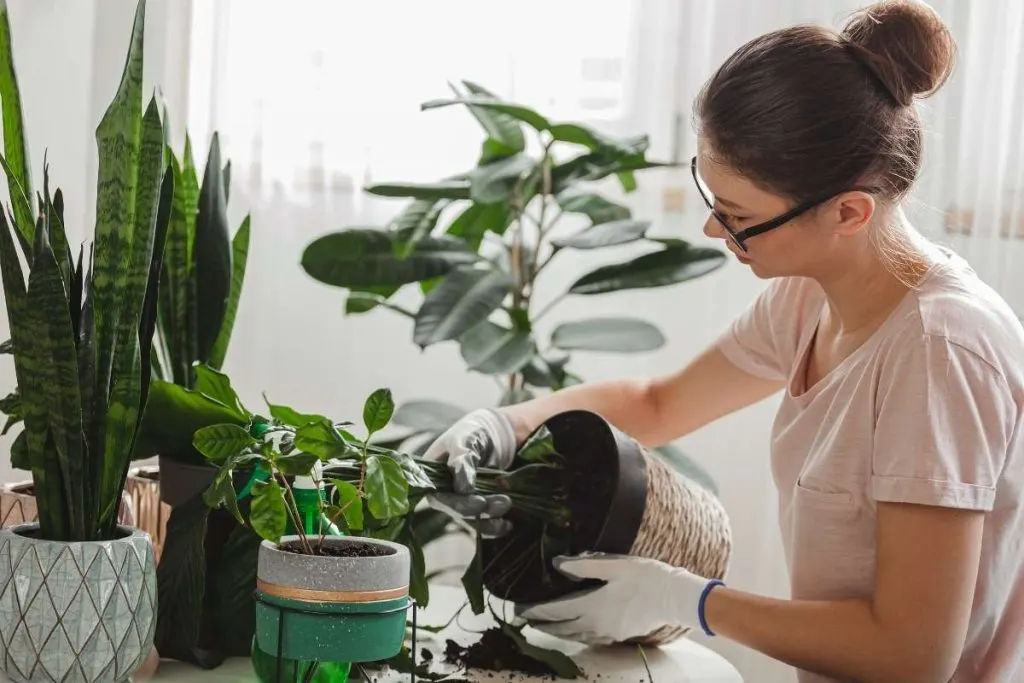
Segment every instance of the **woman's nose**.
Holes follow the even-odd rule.
[[[724,239],[726,236],[724,228],[713,215],[709,214],[703,228],[703,232],[708,238]]]

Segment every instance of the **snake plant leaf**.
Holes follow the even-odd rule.
[[[30,157],[24,127],[21,97],[13,57],[13,43],[11,35],[9,13],[6,0],[0,0],[0,105],[2,109],[4,149],[3,166],[7,176],[9,192],[12,199],[15,227],[24,248],[34,242],[34,214],[30,202],[33,193],[29,163]]]
[[[153,348],[154,339],[158,317],[159,282],[167,240],[174,189],[174,176],[171,166],[167,165],[164,172],[157,212],[152,256],[139,327],[141,386],[141,394],[144,402],[148,396],[152,374],[147,370],[154,362],[158,362],[158,357]]]
[[[224,189],[225,203],[229,202],[230,196],[231,174],[231,164],[230,160],[226,162],[222,171],[222,180]]]
[[[220,330],[207,362],[212,368],[219,369],[223,366],[234,325],[244,282],[250,239],[250,217],[246,216],[232,240],[232,274],[229,299]]]
[[[64,538],[68,531],[61,509],[64,498],[57,459],[43,459],[47,436],[47,408],[42,384],[44,356],[42,346],[35,343],[34,335],[38,333],[27,300],[27,288],[7,212],[0,207],[0,269],[13,345],[20,350],[14,357],[15,372],[22,403],[24,430],[19,438],[24,445],[23,451],[19,448],[19,463],[23,469],[31,469],[35,483],[43,482],[36,492],[40,528],[47,538]]]
[[[106,424],[97,425],[96,458],[126,445],[125,420],[138,405],[133,399],[137,390],[127,375],[117,384],[112,377],[119,334],[119,316],[125,309],[127,303],[123,297],[130,264],[135,216],[142,120],[143,37],[145,18],[145,2],[140,2],[137,7],[127,57],[118,90],[97,127],[98,168],[94,262],[92,266],[95,325],[96,375],[97,388],[93,397],[96,419],[105,420]],[[121,474],[111,467],[109,473],[101,473],[100,495],[109,494]],[[122,349],[122,357],[137,353],[134,343],[130,349]],[[120,408],[107,412],[111,401],[120,401]],[[120,367],[130,367],[130,360],[121,360]],[[108,436],[105,431],[112,427],[116,433]],[[126,321],[134,328],[138,321]],[[121,394],[116,397],[110,395],[116,390]]]
[[[172,165],[174,176],[174,193],[159,292],[160,337],[165,345],[165,355],[173,381],[187,387],[194,385],[191,368],[197,357],[195,329],[198,302],[193,285],[193,259],[199,192],[199,185],[190,138],[186,135],[184,152],[181,163],[172,154]]]
[[[10,452],[10,463],[12,468],[18,470],[31,470],[31,463],[27,444],[26,433],[24,430],[17,435],[11,445]]]
[[[89,526],[94,517],[86,507],[85,488],[81,484],[85,479],[81,436],[83,432],[76,347],[60,266],[49,239],[50,223],[44,218],[41,227],[37,227],[35,253],[29,279],[26,310],[30,315],[33,344],[42,360],[40,378],[47,411],[47,424],[58,464],[66,502],[62,507],[66,510],[69,527],[65,538],[50,540],[83,541],[91,539],[93,531]],[[50,481],[41,487],[37,481],[35,486],[44,490],[56,482]]]
[[[303,252],[301,264],[306,273],[316,280],[325,284],[362,290],[368,287],[399,286],[444,275],[457,266],[478,261],[480,257],[462,241],[448,236],[428,237],[420,241],[411,253],[403,257],[397,255],[402,246],[393,233],[373,228],[348,228],[341,231],[321,236],[309,244]]]
[[[59,265],[62,279],[66,290],[70,290],[74,258],[67,239],[63,219],[63,197],[61,191],[57,190],[55,195],[51,197],[49,190],[48,167],[44,160],[44,188],[43,195],[40,199],[39,214],[41,215],[45,213],[49,227],[50,241]]]
[[[0,354],[7,354],[9,355],[14,353],[14,349],[13,340],[9,339],[0,344]]]
[[[196,220],[195,243],[193,255],[197,293],[202,297],[202,305],[198,306],[196,335],[197,345],[195,361],[210,358],[225,317],[231,290],[232,271],[231,258],[231,241],[227,225],[226,197],[224,191],[219,135],[213,134],[199,197],[199,212]]]
[[[649,221],[633,220],[626,219],[600,223],[581,230],[572,235],[562,238],[551,239],[551,245],[556,248],[594,249],[631,243],[642,239],[651,225]]]
[[[456,339],[468,330],[488,318],[491,313],[497,309],[511,292],[515,284],[510,275],[498,269],[475,267],[460,267],[449,273],[440,284],[426,296],[416,316],[414,332],[414,343],[423,348],[442,341]]]
[[[461,354],[469,369],[485,374],[506,374],[516,372],[526,365],[535,352],[535,344],[529,332],[521,329],[510,329],[489,321],[484,321],[469,329],[459,340]]]
[[[568,290],[573,294],[590,295],[631,289],[660,287],[672,285],[700,277],[720,267],[725,261],[725,255],[716,249],[695,247],[685,243],[675,245],[668,245],[664,249],[643,255],[624,263],[600,267],[578,279]]]
[[[564,350],[578,350],[633,353],[651,351],[662,347],[666,341],[661,331],[654,325],[646,321],[629,317],[598,317],[582,320],[565,322],[557,326],[552,333],[551,340],[552,346]]]

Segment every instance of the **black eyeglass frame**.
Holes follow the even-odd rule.
[[[835,197],[843,192],[834,192],[820,198],[802,203],[774,218],[741,230],[734,230],[719,212],[715,210],[713,203],[703,192],[697,173],[697,156],[691,159],[691,170],[696,188],[714,218],[722,225],[732,242],[745,252],[749,250],[744,242],[754,236],[766,233],[779,227],[811,209]],[[878,192],[878,188],[856,186],[844,191],[861,191],[871,194]]]

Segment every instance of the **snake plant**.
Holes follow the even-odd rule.
[[[151,356],[157,309],[157,291],[175,176],[167,169],[164,124],[155,97],[144,110],[142,96],[145,0],[139,0],[120,84],[97,129],[98,167],[95,226],[90,246],[82,245],[75,257],[65,231],[62,190],[51,193],[44,161],[42,194],[34,196],[6,4],[0,4],[0,85],[4,130],[4,165],[12,206],[0,212],[0,267],[11,335],[7,349],[13,356],[18,386],[16,412],[25,426],[19,440],[22,463],[31,470],[42,539],[69,542],[111,539],[116,533],[117,511],[149,391]]]

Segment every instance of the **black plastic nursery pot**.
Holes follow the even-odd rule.
[[[480,542],[484,586],[495,596],[519,604],[543,602],[602,585],[600,581],[575,581],[554,570],[550,560],[557,555],[596,552],[654,558],[710,578],[724,578],[731,552],[731,534],[727,515],[715,495],[675,470],[595,412],[576,410],[557,414],[537,429],[546,428],[565,466],[561,487],[570,516],[569,527],[552,533],[535,518],[514,509],[507,515],[514,528],[507,536]],[[636,641],[656,645],[680,636],[687,630],[666,626]],[[528,465],[517,458],[510,470]]]
[[[412,604],[409,595],[410,553],[404,545],[371,538],[331,536],[324,540],[325,545],[341,550],[348,548],[354,551],[347,555],[312,555],[283,551],[280,546],[264,541],[260,548],[256,597],[256,645],[266,654],[286,660],[333,662],[365,662],[386,659],[398,654],[403,643],[408,609]],[[281,545],[296,541],[299,537],[284,537]]]

